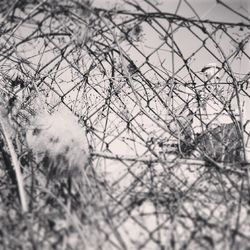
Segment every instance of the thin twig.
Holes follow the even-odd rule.
[[[16,176],[18,189],[21,203],[23,213],[27,212],[28,210],[27,200],[26,197],[23,180],[21,171],[18,159],[9,135],[8,131],[7,131],[4,123],[4,119],[2,115],[0,117],[0,124],[2,132],[3,135],[7,144],[11,158],[12,163]]]
[[[233,169],[231,165],[225,166],[221,164],[222,163],[217,162],[207,155],[204,155],[205,160],[200,159],[180,158],[173,157],[173,160],[163,160],[158,157],[146,156],[142,157],[125,155],[121,155],[104,152],[99,152],[95,151],[91,153],[91,157],[96,157],[108,159],[113,160],[123,161],[136,162],[147,163],[145,164],[152,163],[160,163],[173,164],[181,166],[189,165],[192,166],[204,166],[208,164],[206,163],[211,163],[214,167],[223,172],[224,171],[229,171],[233,173],[241,175],[245,175],[247,171],[238,169]],[[169,158],[171,158],[171,155],[169,155]]]

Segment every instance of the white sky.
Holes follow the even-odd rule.
[[[240,19],[238,15],[232,15],[232,12],[227,10],[225,7],[216,3],[216,0],[186,0],[186,2],[182,0],[179,8],[177,14],[182,15],[186,17],[193,17],[194,13],[187,4],[188,2],[200,17],[202,19],[208,19],[216,21],[224,21],[233,22],[238,21],[240,22],[244,20],[244,18]],[[250,4],[249,0],[223,0],[223,2],[231,7],[236,11],[249,16]],[[180,0],[149,0],[153,3],[157,2],[160,9],[163,12],[175,13]],[[124,4],[123,0],[93,0],[94,7],[95,6],[101,7],[107,9],[115,6],[119,9],[124,9]],[[142,0],[134,0],[130,2],[140,3],[140,5],[145,2]]]
[[[220,4],[215,0],[150,0],[151,3],[159,2],[158,8],[163,12],[172,13],[189,18],[196,19],[200,18],[204,20],[209,20],[213,21],[234,23],[241,22],[249,24],[249,21],[245,18],[243,16],[250,17],[250,1],[246,0],[224,0],[222,1],[232,9],[231,10]],[[201,44],[187,29],[183,29],[174,34],[174,38],[183,53],[185,57],[189,57]],[[192,63],[190,65],[192,69],[196,72],[200,71],[203,66],[215,61],[214,57],[202,49],[193,59]],[[140,45],[140,49],[144,51],[145,54],[152,52],[148,47],[152,46],[156,48],[160,40],[156,40],[157,38],[156,34],[153,34],[151,28],[144,26],[145,38],[144,43]],[[250,60],[246,57],[242,57],[241,60],[236,60],[232,63],[229,61],[234,72],[238,74],[245,74],[249,72],[250,66]],[[108,9],[115,6],[118,9],[123,9],[129,5],[124,4],[123,0],[109,0],[105,1],[101,0],[93,0],[94,6],[96,6]],[[233,48],[233,44],[229,44],[228,38],[214,37],[226,55],[228,56]],[[130,0],[134,3],[138,3],[145,8],[145,10],[154,12],[155,10],[142,0]],[[131,52],[131,58],[138,63],[144,59],[135,53]],[[163,60],[168,57],[171,53],[166,53],[162,50],[159,57]],[[250,113],[249,109],[245,108],[245,115],[246,119],[250,119]],[[249,98],[244,98],[246,108],[250,106],[250,102]],[[175,64],[176,69],[181,63],[176,56],[175,60],[177,60]],[[246,49],[247,54],[250,55],[250,47],[248,42]],[[214,49],[211,49],[217,56],[219,52]],[[233,11],[239,12],[243,17],[233,12]],[[183,77],[182,72],[179,76]],[[211,47],[215,47],[212,43]],[[170,65],[168,69],[172,69]]]

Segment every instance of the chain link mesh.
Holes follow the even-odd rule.
[[[250,246],[249,223],[249,149],[249,109],[250,102],[249,85],[249,65],[250,53],[249,48],[250,26],[246,8],[240,12],[221,0],[208,7],[214,9],[221,8],[235,18],[230,21],[217,21],[204,18],[195,11],[196,5],[185,1],[176,1],[175,11],[171,12],[152,1],[123,1],[121,5],[108,9],[83,1],[34,1],[2,1],[1,16],[0,72],[1,107],[7,107],[14,127],[26,127],[41,107],[52,114],[62,106],[70,111],[85,129],[91,160],[91,177],[84,194],[86,203],[74,205],[86,211],[85,224],[97,231],[92,236],[97,243],[93,249],[195,249],[242,249]],[[192,18],[178,13],[182,5],[191,13]],[[77,233],[84,235],[82,223]],[[100,207],[104,207],[103,212],[99,212]],[[99,205],[90,204],[96,202],[100,201]],[[29,176],[27,180],[35,177]]]

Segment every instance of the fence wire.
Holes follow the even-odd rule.
[[[201,16],[196,11],[196,5],[186,0],[177,1],[173,12],[153,1],[121,1],[109,9],[84,1],[53,1],[49,0],[15,1],[1,1],[1,42],[0,46],[1,106],[7,107],[14,127],[25,128],[41,106],[52,114],[62,107],[66,108],[85,129],[90,156],[92,176],[83,196],[86,202],[80,206],[86,213],[84,223],[87,230],[96,230],[88,240],[96,243],[93,249],[196,249],[247,249],[250,245],[249,197],[250,187],[249,165],[250,143],[250,116],[248,108],[250,104],[249,83],[250,76],[249,65],[250,54],[249,47],[250,27],[249,10],[242,7],[240,11],[223,1],[211,2],[211,12],[220,8],[234,18],[229,21],[218,21]],[[185,8],[191,16],[179,14],[181,8]],[[29,175],[26,182],[33,177]],[[100,204],[94,208],[100,199]]]

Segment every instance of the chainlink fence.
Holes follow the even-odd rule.
[[[27,239],[32,238],[41,249],[53,249],[55,241],[69,249],[80,249],[85,244],[86,249],[250,249],[249,193],[250,189],[249,162],[250,144],[249,140],[250,120],[249,106],[250,50],[249,44],[250,30],[249,10],[246,2],[211,1],[207,3],[209,13],[225,14],[225,19],[201,16],[198,3],[185,0],[159,4],[155,1],[118,1],[111,7],[90,1],[46,0],[8,1],[2,0],[1,4],[0,43],[1,108],[12,127],[12,139],[23,170],[24,182],[31,213],[40,215],[32,220],[34,237],[28,234]],[[74,128],[67,122],[68,128],[58,132],[60,136],[56,141],[48,140],[47,145],[67,141],[67,148],[51,162],[49,157],[38,162],[26,141],[27,130],[31,121],[42,108],[52,115],[60,111],[62,107],[68,111],[60,123],[67,119],[77,119],[86,132],[85,151],[90,151],[88,161],[84,168],[84,179],[78,186],[74,186],[74,176],[64,179],[49,179],[52,174],[46,175],[43,169],[54,164],[67,165],[69,157],[82,159],[77,151],[82,145],[69,142],[68,136]],[[2,189],[6,188],[14,177],[9,176],[9,171],[2,167]],[[1,159],[7,169],[10,164],[3,137]],[[54,208],[60,211],[58,220],[53,220]],[[65,216],[73,224],[59,225]],[[33,136],[43,135],[43,131],[33,130]],[[5,191],[1,194],[3,202],[7,200]],[[21,244],[5,240],[5,244]],[[44,125],[53,126],[44,118]],[[15,200],[13,210],[19,205]]]

